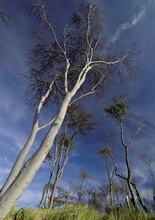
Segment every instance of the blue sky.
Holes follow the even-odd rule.
[[[104,130],[114,127],[116,131],[115,145],[117,149],[119,169],[123,172],[125,169],[123,162],[123,156],[119,140],[117,140],[118,132],[114,122],[107,118],[103,110],[110,102],[109,99],[117,94],[126,93],[129,97],[132,108],[132,129],[126,125],[127,139],[136,127],[138,122],[137,118],[141,115],[145,123],[140,133],[137,137],[131,150],[130,156],[133,169],[133,173],[138,179],[138,185],[145,196],[150,196],[151,192],[149,188],[150,178],[146,167],[139,161],[138,156],[143,153],[148,154],[151,159],[154,160],[155,148],[155,85],[154,87],[155,78],[155,0],[135,0],[129,1],[119,0],[93,0],[102,8],[105,25],[106,37],[109,43],[114,50],[120,52],[128,48],[131,44],[136,42],[141,52],[137,64],[137,79],[122,86],[95,105],[94,110],[94,103],[88,102],[89,109],[96,115],[96,119],[100,122],[100,126],[95,130],[94,134],[86,139],[79,139],[78,146],[70,155],[69,160],[60,184],[61,186],[66,187],[69,185],[69,181],[77,180],[81,171],[86,170],[90,177],[89,182],[91,186],[98,186],[102,184],[106,184],[106,175],[102,158],[97,153],[99,148],[103,146],[104,138]],[[0,9],[11,16],[11,24],[10,28],[5,27],[1,22],[0,29],[0,46],[2,54],[0,58],[0,186],[2,186],[17,156],[27,139],[31,128],[31,121],[34,113],[25,104],[24,99],[25,83],[22,77],[22,73],[25,73],[28,69],[26,54],[31,48],[34,42],[30,34],[32,26],[32,20],[24,14],[20,7],[25,1],[20,1],[2,0],[0,4]],[[68,23],[68,19],[71,14],[76,8],[80,1],[76,0],[61,0],[53,1],[43,0],[56,25],[61,29]],[[42,189],[48,178],[49,167],[44,164],[30,185],[18,202],[18,204],[29,206],[38,204],[41,196]],[[32,151],[39,145],[42,135],[40,132],[35,142]],[[155,165],[155,161],[153,161],[153,165]]]

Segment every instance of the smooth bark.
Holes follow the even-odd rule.
[[[49,130],[42,143],[37,151],[25,164],[16,178],[11,185],[0,198],[0,220],[4,219],[4,218],[15,204],[15,203],[20,197],[31,181],[41,166],[47,155],[52,146],[56,136],[64,120],[69,104],[76,93],[85,80],[88,72],[91,68],[88,64],[82,70],[80,74],[76,83],[71,92],[68,92],[62,103],[62,104],[56,119],[55,119],[54,123]],[[2,212],[3,209],[3,214]]]
[[[39,169],[41,165],[45,159],[49,151],[53,144],[53,142],[63,122],[64,118],[66,114],[67,108],[72,97],[74,93],[73,91],[73,94],[69,93],[66,96],[63,102],[58,115],[53,125],[50,129],[46,136],[41,145],[37,151],[26,163],[21,170],[19,174],[16,178],[13,183],[0,198],[0,220],[3,220],[10,210],[15,204],[17,200],[22,194],[32,180],[34,176]]]
[[[42,109],[44,103],[49,96],[50,93],[52,89],[53,84],[55,80],[56,79],[54,79],[49,86],[48,90],[46,91],[45,95],[43,95],[38,105],[34,114],[33,123],[31,131],[28,139],[25,145],[18,156],[5,183],[1,189],[0,192],[0,196],[4,195],[3,194],[12,183],[15,179],[19,173],[26,157],[28,154],[33,144],[37,134],[39,130],[40,130],[50,125],[54,120],[53,118],[49,123],[48,123],[40,127],[39,126],[39,121],[38,123],[40,113]]]

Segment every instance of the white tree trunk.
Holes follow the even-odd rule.
[[[75,89],[73,93],[68,93],[65,98],[63,102],[57,117],[54,123],[47,134],[40,147],[37,151],[26,163],[23,167],[19,174],[11,185],[1,197],[0,200],[0,220],[3,220],[18,199],[22,194],[29,184],[40,167],[47,155],[53,144],[53,142],[62,124],[67,111],[68,106],[71,100],[71,99],[75,93]]]
[[[24,147],[20,153],[10,173],[7,179],[0,192],[0,196],[4,195],[3,194],[12,183],[20,171],[20,170],[25,159],[29,151],[32,146],[35,139],[36,135],[38,131],[37,127],[35,126],[34,126],[31,132],[27,142],[26,143]]]
[[[46,91],[45,95],[43,95],[36,109],[33,120],[33,124],[32,127],[31,132],[27,141],[24,147],[21,151],[13,166],[11,171],[5,183],[0,191],[0,196],[4,195],[3,194],[12,183],[15,179],[17,175],[18,175],[26,157],[30,150],[33,144],[38,131],[44,128],[45,127],[49,126],[54,120],[54,119],[52,120],[48,123],[41,127],[39,127],[38,122],[40,112],[42,108],[43,104],[49,96],[50,93],[52,89],[52,87],[55,81],[55,79],[54,79],[49,86],[48,90]]]

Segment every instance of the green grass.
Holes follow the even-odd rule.
[[[23,208],[16,212],[13,209],[9,214],[5,219],[6,220],[102,220],[102,214],[91,209],[85,206],[75,206],[71,205],[58,209],[59,210],[47,209],[37,209]]]
[[[63,207],[57,210],[51,209],[40,209],[22,208],[16,212],[13,208],[11,211],[5,219],[6,220],[155,220],[155,216],[154,214],[150,214],[148,215],[142,212],[138,212],[133,210],[130,213],[128,209],[121,209],[119,213],[114,211],[113,213],[107,214],[102,214],[93,210],[86,206],[78,206],[71,205]]]
[[[104,215],[103,220],[155,220],[155,215],[153,214],[145,214],[144,212],[140,211],[132,210],[131,212],[127,209],[121,209],[119,213],[114,211],[114,213],[109,213],[111,214]]]

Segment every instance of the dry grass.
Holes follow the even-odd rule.
[[[22,208],[16,212],[13,208],[11,211],[5,219],[6,220],[155,220],[155,216],[154,214],[150,214],[148,215],[142,212],[138,212],[133,210],[130,213],[128,209],[123,209],[118,213],[119,212],[115,212],[108,214],[102,214],[93,210],[86,206],[78,206],[70,205],[56,210],[52,209],[40,209]]]
[[[75,206],[71,205],[58,209],[59,210],[49,209],[37,209],[23,208],[16,212],[13,209],[9,214],[5,219],[6,220],[102,220],[102,214],[91,209],[85,206]]]

